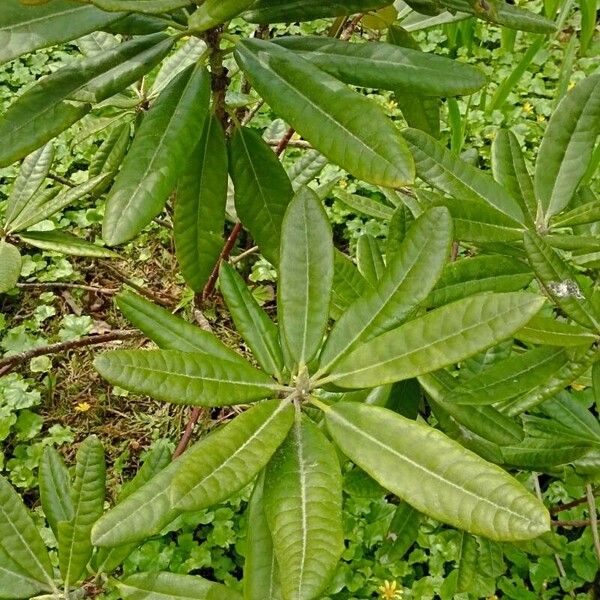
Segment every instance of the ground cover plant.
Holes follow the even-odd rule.
[[[0,9],[0,53],[7,92],[0,117],[3,214],[0,248],[0,292],[4,293],[0,399],[5,478],[0,475],[0,598],[212,598],[529,598],[596,597],[600,551],[595,497],[600,437],[599,299],[598,184],[600,101],[595,1],[513,4],[501,1],[325,2],[141,0],[7,0]],[[93,353],[86,349],[107,344],[121,347]]]

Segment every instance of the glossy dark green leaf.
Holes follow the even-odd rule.
[[[593,75],[583,80],[568,94],[564,97],[552,115],[540,147],[536,165],[535,190],[547,224],[550,217],[560,212],[568,205],[587,169],[600,131],[600,75]]]
[[[587,329],[578,325],[572,324],[549,317],[537,315],[527,323],[527,325],[515,333],[515,337],[519,340],[524,342],[531,343],[565,347],[590,345],[597,337]]]
[[[441,207],[429,210],[413,224],[400,248],[391,258],[381,280],[373,287],[367,290],[348,309],[337,322],[330,335],[320,358],[321,370],[326,371],[338,360],[342,358],[362,341],[368,341],[400,324],[427,296],[441,274],[443,266],[449,256],[452,237],[452,223],[447,211]]]
[[[517,228],[523,221],[523,213],[516,200],[506,191],[489,175],[461,160],[433,138],[425,133],[414,129],[404,129],[403,136],[407,141],[414,157],[418,176],[429,184],[450,195],[457,199],[464,200],[482,201],[492,206],[514,222]]]
[[[428,425],[407,419],[384,408],[368,406],[358,403],[339,403],[326,411],[327,427],[335,442],[346,455],[388,490],[405,500],[418,510],[438,520],[475,534],[498,540],[529,539],[535,537],[550,529],[549,516],[543,504],[502,469],[485,461]]]
[[[331,381],[343,387],[371,387],[413,377],[442,368],[462,360],[511,336],[539,311],[544,302],[543,297],[521,292],[496,294],[484,294],[467,298],[434,310],[401,326],[360,345],[337,364],[325,381]]]
[[[331,229],[327,215],[319,199],[313,191],[305,187],[298,192],[288,207],[283,221],[281,233],[281,251],[278,293],[278,318],[284,352],[290,356],[295,366],[305,366],[316,354],[322,342],[328,320],[334,272],[334,252]]]
[[[192,30],[202,32],[217,26],[239,15],[253,4],[254,0],[205,0],[200,6],[191,16],[189,20],[189,26]]]
[[[225,207],[227,198],[228,168],[227,148],[223,129],[217,117],[212,115],[206,121],[202,138],[196,148],[187,159],[187,165],[178,183],[174,217],[174,237],[177,257],[185,282],[196,292],[200,292],[208,280],[217,261],[224,244]]]
[[[237,329],[247,343],[256,359],[263,370],[279,379],[284,368],[283,353],[280,345],[278,328],[259,305],[241,277],[229,264],[223,263],[220,270],[219,281],[220,289],[226,302]]]
[[[267,464],[273,454],[285,439],[294,421],[294,409],[290,403],[277,400],[270,400],[258,404],[239,415],[224,427],[214,432],[196,444],[185,453],[178,462],[179,467],[173,478],[170,488],[171,501],[174,508],[184,511],[200,510],[219,503],[249,484]]]
[[[256,39],[248,39],[236,45],[235,58],[256,89],[277,114],[288,122],[321,153],[360,179],[379,185],[390,187],[398,187],[414,181],[414,164],[407,147],[395,127],[378,106],[294,53],[274,44]]]
[[[0,117],[0,136],[7,141],[0,153],[0,166],[6,166],[24,157],[53,138],[91,111],[93,104],[103,101],[139,79],[157,64],[169,51],[175,40],[162,33],[134,39],[114,47],[107,51],[70,63],[42,79],[16,99]]]
[[[319,68],[345,83],[370,88],[409,92],[417,95],[446,97],[473,93],[485,85],[485,78],[482,72],[473,67],[439,56],[380,42],[373,42],[358,44],[325,37],[311,36],[291,36],[276,38],[275,43],[295,52]]]
[[[518,201],[523,212],[530,224],[535,223],[537,216],[537,202],[533,186],[533,182],[528,170],[520,145],[515,135],[509,130],[501,129],[495,136],[492,146],[492,168],[495,179]]]
[[[237,353],[223,344],[214,334],[190,323],[177,316],[172,314],[167,310],[131,292],[126,291],[119,294],[116,299],[116,303],[127,320],[140,330],[161,348],[186,352],[200,352],[230,361],[246,364],[245,360]]]
[[[265,477],[264,500],[268,525],[272,535],[274,551],[280,574],[281,593],[284,600],[309,600],[320,597],[333,574],[343,549],[342,513],[342,481],[339,462],[334,448],[318,427],[299,414],[285,442],[276,453],[267,468]]]
[[[356,266],[346,255],[336,250],[334,253],[334,275],[330,309],[331,317],[335,320],[339,319],[351,304],[368,289],[372,287],[361,274]]]
[[[95,5],[104,11],[109,11],[138,12],[148,14],[158,14],[167,12],[190,5],[190,0],[89,0]]]
[[[47,446],[40,461],[39,470],[39,486],[41,505],[47,520],[55,535],[58,536],[58,523],[65,521],[71,521],[74,515],[74,510],[71,492],[71,483],[68,471],[63,459],[56,449],[51,446]]]
[[[55,230],[53,231],[45,231],[21,233],[19,236],[22,240],[34,247],[49,251],[59,252],[67,255],[100,258],[116,258],[118,255],[112,251],[67,233]]]
[[[67,0],[54,0],[44,5],[29,7],[17,0],[3,0],[0,7],[0,64],[32,51],[72,40],[104,27],[120,19],[123,15],[108,14],[91,6]]]
[[[336,0],[325,3],[319,0],[295,0],[291,2],[287,0],[256,0],[249,10],[243,16],[247,21],[266,24],[281,22],[307,21],[356,13],[363,13],[370,10],[374,10],[392,4],[391,0],[348,0],[344,1]]]
[[[94,177],[104,173],[116,174],[121,165],[129,146],[131,135],[131,124],[127,122],[122,125],[114,128],[108,137],[103,142],[94,155],[90,162],[89,171],[89,176]],[[97,194],[104,192],[109,182],[107,181],[99,187],[93,192]]]
[[[174,350],[144,351],[130,350],[107,352],[97,357],[94,364],[101,375],[114,384],[139,394],[149,395],[157,399],[178,404],[201,406],[217,406],[234,405],[261,399],[275,394],[282,389],[268,376],[247,363],[235,362],[197,352],[191,353]]]
[[[16,284],[20,276],[22,261],[21,255],[17,247],[0,239],[0,293],[4,293],[12,289]]]
[[[163,91],[145,116],[135,136],[130,150],[108,198],[103,228],[103,236],[108,245],[117,245],[128,241],[137,235],[163,208],[186,164],[189,156],[198,143],[207,116],[210,92],[209,75],[203,66],[192,65],[175,77]]]
[[[590,448],[584,444],[568,441],[555,436],[553,439],[529,438],[517,446],[503,447],[502,452],[506,464],[524,469],[537,470],[573,462],[584,455]]]
[[[87,565],[92,555],[93,549],[90,536],[92,527],[102,514],[104,505],[106,469],[103,446],[96,436],[90,436],[79,447],[72,490],[73,517],[68,521],[62,521],[58,523],[58,548],[60,569],[63,580],[67,587],[76,583],[85,576]]]
[[[247,128],[238,128],[233,135],[230,146],[230,172],[235,188],[235,205],[237,214],[244,225],[250,232],[266,258],[276,266],[279,262],[279,254],[282,222],[287,207],[294,193],[289,179],[284,169],[272,150],[261,137],[257,131]]]

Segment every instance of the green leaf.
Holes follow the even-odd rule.
[[[131,137],[131,122],[127,122],[122,125],[114,128],[108,137],[103,142],[94,155],[90,163],[89,170],[89,177],[91,178],[105,173],[109,173],[114,176],[120,167],[128,149]],[[107,186],[106,183],[93,192],[97,194],[104,192]]]
[[[137,132],[123,165],[107,200],[106,211],[103,227],[103,236],[108,245],[117,245],[133,239],[163,208],[197,143],[207,116],[210,91],[209,74],[202,65],[191,65],[175,77],[161,93],[144,118]]]
[[[53,583],[53,570],[44,544],[36,527],[21,498],[4,477],[0,476],[0,551],[10,558],[8,570],[29,580],[30,585],[37,586],[41,589],[51,591],[56,589]],[[2,572],[5,564],[3,560],[0,564],[0,577],[6,574]]]
[[[124,484],[119,494],[118,498],[119,502],[124,500],[135,492],[156,475],[170,464],[172,460],[172,454],[170,445],[167,440],[160,440],[154,443],[149,453],[146,457],[142,465],[131,480]]]
[[[435,287],[428,297],[426,303],[428,307],[437,307],[476,294],[486,292],[506,292],[517,291],[528,286],[533,278],[533,272],[522,262],[512,257],[495,255],[493,256],[478,256],[459,260],[445,265],[441,275]]]
[[[372,235],[364,234],[358,238],[357,247],[357,265],[360,272],[371,285],[375,286],[385,270],[385,265],[382,254],[377,241]]]
[[[22,240],[34,247],[50,251],[58,252],[69,255],[76,256],[102,258],[116,258],[118,255],[114,252],[98,245],[79,238],[64,232],[55,230],[53,231],[45,231],[21,233],[19,236]]]
[[[225,211],[227,196],[228,170],[227,148],[223,129],[217,117],[212,114],[206,121],[202,138],[190,157],[185,170],[178,183],[174,217],[174,237],[177,257],[185,282],[196,292],[200,292],[208,280],[217,261],[224,244],[223,233],[225,222]]]
[[[15,287],[20,276],[22,260],[19,250],[13,245],[0,239],[0,293],[5,293]]]
[[[17,218],[23,209],[27,204],[40,189],[48,174],[54,158],[54,145],[50,143],[32,153],[23,160],[19,173],[7,202],[5,219],[6,227],[9,227],[12,221]]]
[[[415,129],[405,129],[402,133],[407,142],[414,157],[418,176],[431,185],[461,201],[466,200],[488,204],[495,208],[511,220],[516,228],[523,222],[523,214],[516,200],[487,174],[461,160],[433,138],[425,133]]]
[[[291,2],[287,0],[256,0],[249,10],[243,16],[248,22],[267,24],[281,22],[307,21],[356,13],[362,13],[392,4],[391,0],[361,0],[329,1],[325,3],[319,0],[295,0]]]
[[[481,574],[485,577],[495,578],[503,575],[506,570],[506,565],[504,561],[502,546],[498,543],[485,538],[478,538],[479,550],[479,567]]]
[[[391,562],[396,562],[402,559],[417,539],[421,517],[420,513],[409,504],[405,502],[401,502],[396,509],[386,536],[386,542],[384,542],[384,551]]]
[[[475,586],[475,581],[477,574],[479,554],[478,550],[478,546],[476,538],[466,532],[462,532],[460,540],[459,553],[457,560],[457,571],[456,594],[472,592]]]
[[[320,360],[321,371],[326,371],[361,342],[366,342],[402,323],[420,303],[426,299],[441,273],[444,264],[449,257],[452,238],[452,224],[448,211],[443,208],[435,208],[428,211],[415,221],[397,252],[390,258],[383,276],[376,286],[368,290],[356,300],[338,321],[331,332],[323,350]]]
[[[358,269],[350,259],[338,250],[334,251],[334,275],[331,302],[331,317],[337,321],[341,316],[356,299],[363,294],[365,290],[372,287],[361,274]]]
[[[600,221],[600,203],[596,200],[576,207],[569,211],[556,216],[551,221],[552,228],[567,227],[591,223],[595,223]]]
[[[128,12],[132,11],[147,14],[157,14],[164,13],[188,6],[191,0],[89,0],[103,11],[121,11]]]
[[[50,591],[52,588],[33,579],[24,571],[18,565],[1,547],[0,549],[0,588],[3,598],[13,598],[18,599],[25,598],[32,598],[43,591]]]
[[[235,56],[238,63],[256,89],[277,114],[288,122],[320,152],[358,178],[368,182],[389,187],[398,187],[412,182],[414,178],[414,165],[408,149],[394,126],[377,105],[290,51],[271,43],[255,39],[247,39],[236,46]]]
[[[163,33],[159,33],[131,40],[101,53],[70,63],[42,79],[16,99],[0,118],[0,136],[6,141],[0,153],[0,166],[6,166],[22,158],[52,139],[91,111],[93,104],[103,101],[139,79],[161,60],[171,48],[175,40]]]
[[[264,476],[260,476],[254,488],[248,507],[248,531],[246,541],[246,550],[243,585],[244,593],[244,600],[263,600],[267,598],[271,600],[280,600],[281,596],[278,571],[273,548],[273,544],[266,517],[264,502]]]
[[[541,410],[555,422],[559,423],[564,427],[568,428],[580,441],[584,440],[592,444],[600,444],[600,424],[594,415],[578,401],[568,394],[563,392],[542,405]],[[596,370],[599,363],[595,363],[593,369]]]
[[[257,361],[263,370],[279,379],[284,366],[282,349],[280,345],[278,328],[259,305],[241,277],[228,263],[222,263],[220,271],[219,282],[220,288],[236,327],[250,348]]]
[[[39,467],[39,491],[42,508],[49,524],[56,536],[58,535],[58,523],[65,521],[71,521],[74,515],[74,509],[71,494],[71,482],[67,468],[60,454],[51,446],[46,446]]]
[[[485,405],[510,399],[519,396],[544,383],[552,375],[568,362],[568,356],[562,348],[542,346],[511,356],[496,363],[472,377],[465,380],[450,392],[447,398],[449,402],[472,405]]]
[[[252,235],[267,260],[276,266],[279,262],[279,252],[282,223],[286,209],[294,193],[287,174],[273,151],[255,130],[247,128],[236,128],[230,144],[230,172],[235,188],[235,207],[239,218]]]
[[[400,205],[394,212],[388,226],[388,233],[385,250],[386,262],[388,265],[390,263],[394,254],[400,250],[402,242],[404,241],[410,228],[414,222],[414,218],[409,210],[405,205]]]
[[[344,387],[371,387],[410,378],[454,364],[511,336],[539,311],[544,302],[541,297],[526,293],[515,292],[499,294],[485,294],[464,299],[434,310],[403,325],[362,344],[341,360],[326,379]]]
[[[291,182],[293,189],[297,190],[301,187],[307,185],[316,178],[328,163],[327,159],[315,150],[308,150],[291,165],[287,171],[288,176]]]
[[[313,191],[308,188],[302,188],[296,195],[288,207],[283,221],[281,235],[281,251],[278,293],[278,313],[280,330],[285,351],[298,366],[307,365],[317,352],[322,342],[328,319],[334,268],[334,253],[331,229],[327,215],[319,199]]]
[[[393,214],[393,209],[379,201],[363,196],[349,193],[341,189],[337,189],[334,194],[336,198],[351,209],[361,214],[378,219],[385,220],[390,220]]]
[[[527,221],[531,224],[535,223],[537,216],[537,202],[531,177],[527,168],[521,148],[515,135],[510,130],[500,129],[495,137],[492,146],[492,169],[495,180],[505,188],[519,204],[523,213],[527,217]]]
[[[79,4],[68,0],[56,0],[44,5],[33,7],[24,6],[19,0],[3,0],[0,7],[0,64],[9,61],[19,56],[41,48],[64,43],[81,37],[91,32],[102,28],[122,18],[123,15],[105,13],[92,6]]]
[[[585,173],[590,162],[597,138],[600,133],[600,75],[594,75],[583,80],[569,93],[564,97],[552,115],[538,153],[535,176],[535,190],[547,224],[551,216],[560,212],[568,205]]]
[[[199,352],[190,353],[173,350],[143,351],[134,350],[107,352],[97,357],[94,364],[99,373],[114,385],[161,400],[178,404],[201,406],[222,406],[239,404],[259,400],[274,394],[281,389],[270,377],[246,363],[230,361]]]
[[[266,470],[264,501],[267,520],[272,536],[275,555],[281,578],[281,592],[283,600],[310,600],[321,596],[334,572],[343,548],[342,512],[342,479],[338,459],[334,448],[317,426],[299,414],[286,440],[273,457]]]
[[[181,575],[164,572],[151,572],[147,573],[135,573],[118,582],[117,586],[122,597],[127,600],[241,600],[241,595],[234,590],[223,585],[209,581],[197,575]]]
[[[116,298],[116,303],[126,319],[139,329],[162,349],[204,353],[215,357],[246,365],[246,361],[238,354],[226,346],[213,334],[189,323],[166,310],[131,292],[126,291],[120,293]]]
[[[211,434],[188,450],[179,461],[179,467],[170,486],[171,500],[173,507],[181,511],[191,511],[200,510],[221,502],[250,483],[269,461],[271,457],[287,436],[294,419],[294,410],[291,404],[277,400],[269,400],[261,403],[238,416],[224,427]]]
[[[557,320],[551,317],[544,317],[536,314],[527,324],[527,325],[515,333],[515,337],[519,340],[528,343],[541,344],[566,347],[587,345],[588,347],[597,337],[588,330],[580,326]]]
[[[533,232],[526,232],[524,242],[529,261],[537,277],[547,293],[552,299],[568,316],[581,325],[588,328],[600,331],[600,324],[591,303],[585,296],[578,283],[573,270],[568,263],[561,258],[545,241],[542,237]]]
[[[89,436],[81,445],[78,451],[72,493],[73,517],[68,521],[62,521],[58,523],[58,539],[60,571],[67,589],[85,576],[87,564],[91,558],[93,549],[90,537],[91,528],[102,514],[104,502],[106,469],[103,446],[96,436]]]
[[[201,32],[217,26],[239,15],[253,4],[254,0],[206,0],[191,16],[189,20],[189,27],[196,32]]]
[[[348,457],[387,489],[430,517],[474,534],[505,541],[533,538],[550,529],[549,515],[543,504],[502,469],[485,461],[429,426],[403,417],[383,408],[354,403],[339,403],[327,410],[326,417],[327,427],[335,442]]]
[[[407,92],[418,95],[447,97],[474,93],[485,84],[485,78],[482,72],[475,68],[444,57],[421,52],[417,50],[380,42],[354,43],[325,37],[311,36],[287,36],[276,38],[274,43],[294,52],[323,71],[348,84],[370,88]]]
[[[561,439],[556,436],[552,439],[530,438],[525,440],[517,446],[505,447],[501,449],[506,464],[523,469],[536,470],[541,470],[545,468],[573,462],[584,455],[590,448],[584,444],[574,443],[570,440]]]

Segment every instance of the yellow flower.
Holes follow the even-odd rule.
[[[347,188],[348,184],[348,181],[344,179],[341,179],[338,184],[340,188],[344,189]]]
[[[523,112],[525,112],[527,114],[531,114],[533,111],[533,106],[531,103],[527,102],[523,105]]]
[[[75,407],[75,411],[78,412],[83,413],[88,411],[91,409],[91,405],[87,402],[80,402],[82,403],[78,403]]]
[[[571,388],[575,390],[576,391],[581,391],[586,389],[586,386],[576,382],[571,384]]]
[[[574,82],[570,82],[568,85],[568,91],[572,90],[576,85]]]
[[[400,600],[403,595],[403,591],[400,587],[399,589],[396,580],[391,581],[385,580],[383,585],[378,588],[378,592],[380,593],[380,600]]]
[[[546,117],[543,115],[538,115],[537,118],[537,122],[541,123],[546,121]]]
[[[394,100],[390,100],[386,102],[386,106],[388,109],[389,110],[393,110],[397,108],[397,104]]]

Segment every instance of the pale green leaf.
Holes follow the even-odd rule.
[[[51,446],[46,446],[39,467],[39,491],[42,508],[48,522],[56,536],[58,535],[58,523],[65,521],[71,521],[74,515],[74,509],[71,494],[71,482],[67,468],[61,455]]]
[[[19,237],[30,245],[43,250],[58,252],[69,255],[76,256],[100,258],[115,258],[119,256],[116,253],[103,247],[72,235],[58,230],[46,231],[20,233]]]
[[[4,293],[15,287],[20,276],[22,260],[21,255],[17,247],[0,239],[0,293]]]

